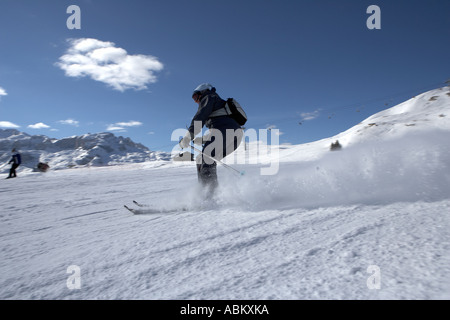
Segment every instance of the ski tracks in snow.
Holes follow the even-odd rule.
[[[426,234],[417,230],[421,228],[410,221],[408,212],[404,212],[404,204],[393,204],[388,209],[388,215],[385,207],[372,207],[356,206],[307,210],[292,209],[281,211],[272,210],[265,212],[235,212],[229,209],[218,212],[189,213],[196,222],[196,226],[190,226],[180,239],[174,238],[171,244],[154,251],[149,249],[149,257],[158,257],[159,262],[155,262],[141,274],[147,285],[140,288],[143,297],[157,298],[196,299],[226,298],[233,299],[379,299],[400,297],[410,298],[418,293],[410,289],[422,286],[426,288],[432,272],[428,267],[437,262],[435,257],[443,257],[438,265],[446,270],[445,245],[438,239],[423,239]],[[379,266],[383,275],[385,290],[369,290],[367,286],[368,273],[367,268],[372,265]],[[436,252],[426,257],[418,257],[411,254],[419,243],[423,244],[427,252]],[[415,242],[398,243],[398,234],[415,238]],[[420,212],[420,205],[405,205],[413,212]],[[215,220],[214,227],[202,224],[204,220]],[[443,230],[434,230],[430,227],[428,234],[438,234]],[[442,278],[432,282],[436,288],[440,287],[439,281],[446,280]],[[435,210],[437,215],[443,214],[441,210]],[[427,212],[428,208],[425,203],[422,208]],[[148,280],[148,275],[152,275],[152,280]],[[426,296],[426,290],[420,294]],[[402,263],[409,263],[408,268]],[[439,275],[439,268],[434,268]]]
[[[298,206],[254,210],[223,205],[214,210],[209,208],[178,213],[140,216],[132,215],[121,206],[137,198],[162,203],[171,197],[179,196],[193,175],[182,174],[181,186],[172,190],[166,198],[161,200],[159,190],[173,188],[173,179],[191,168],[176,168],[164,172],[157,170],[86,170],[58,172],[52,175],[23,177],[21,183],[12,184],[2,201],[0,244],[0,297],[4,299],[398,299],[449,298],[450,286],[449,281],[450,223],[447,216],[450,201],[393,203],[381,205],[346,205],[304,209]],[[81,290],[69,290],[66,285],[67,268],[73,264],[81,267]],[[381,290],[372,290],[367,287],[369,265],[377,265],[381,272]],[[136,182],[132,188],[123,181],[131,176]]]

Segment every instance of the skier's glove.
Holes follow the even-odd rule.
[[[191,137],[190,132],[187,132],[185,136],[181,139],[180,138],[179,145],[182,149],[189,147],[191,139]]]

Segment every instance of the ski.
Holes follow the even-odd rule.
[[[138,206],[141,207],[147,207],[149,206],[138,202],[134,200],[133,199],[133,203]]]
[[[138,210],[131,208],[130,208],[126,205],[124,205],[125,208],[134,214],[137,214],[139,210]]]
[[[136,215],[141,214],[151,214],[164,213],[164,211],[158,209],[146,208],[140,209],[142,208],[137,209],[128,207],[127,205],[124,205],[124,209],[125,208],[129,211]]]
[[[135,201],[132,202],[140,208],[131,208],[126,205],[123,207],[134,214],[157,214],[172,213],[176,213],[189,211],[189,209],[184,207],[178,208],[169,209],[167,208],[153,208],[148,205],[139,203]]]

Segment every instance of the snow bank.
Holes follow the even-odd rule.
[[[450,132],[437,130],[422,134],[414,134],[383,142],[375,142],[346,148],[341,151],[329,152],[321,158],[315,161],[283,162],[277,175],[271,176],[262,176],[255,172],[248,172],[244,177],[237,179],[228,173],[225,168],[220,168],[224,175],[218,199],[226,205],[244,206],[248,209],[260,210],[264,208],[280,208],[292,206],[306,208],[355,204],[386,204],[401,201],[433,201],[448,198],[450,194],[450,143]]]

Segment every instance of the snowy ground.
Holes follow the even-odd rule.
[[[198,202],[195,168],[189,164],[138,164],[115,167],[66,170],[27,175],[1,183],[0,298],[5,299],[450,299],[450,218],[449,170],[450,147],[432,135],[436,147],[427,154],[400,140],[377,150],[371,147],[330,153],[320,160],[308,163],[285,162],[280,164],[280,172],[274,176],[261,176],[258,165],[235,167],[247,169],[244,177],[236,177],[223,167],[218,170],[221,180],[220,195],[215,204]],[[162,208],[185,206],[189,211],[151,215],[133,215],[121,206],[135,199]],[[79,266],[81,289],[69,290],[66,282],[72,274],[66,271],[72,265]],[[379,274],[380,289],[368,289],[367,280]],[[380,269],[378,274],[368,267],[376,265]],[[403,152],[393,152],[400,145],[404,146]]]
[[[274,175],[261,175],[261,169],[269,164],[231,164],[235,168],[246,171],[245,176],[237,176],[223,166],[219,166],[219,190],[212,202],[201,201],[205,196],[198,188],[194,164],[157,161],[112,167],[71,169],[41,173],[19,172],[19,179],[0,180],[0,299],[318,299],[450,299],[450,94],[442,90],[436,90],[374,116],[338,136],[345,146],[341,151],[328,151],[329,143],[337,137],[305,145],[284,147],[278,153],[279,171]],[[134,215],[123,208],[124,204],[132,205],[134,199],[160,209],[183,208],[188,210],[169,213]]]

